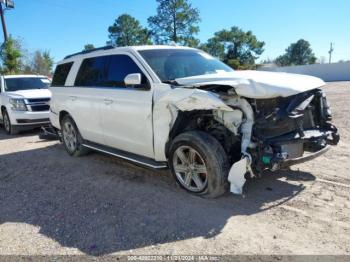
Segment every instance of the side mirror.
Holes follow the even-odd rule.
[[[132,86],[141,85],[141,78],[142,78],[140,73],[133,73],[135,74],[130,74],[125,77],[124,82],[126,86]]]

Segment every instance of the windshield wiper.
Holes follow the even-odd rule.
[[[174,80],[166,80],[164,81],[163,82],[163,83],[167,84],[176,85],[180,85]]]

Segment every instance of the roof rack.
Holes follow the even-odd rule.
[[[76,53],[66,56],[64,59],[66,59],[79,55],[91,53],[97,51],[103,50],[107,50],[115,48],[115,47],[110,45],[108,46],[101,47],[99,48],[95,48],[90,50],[86,50]]]

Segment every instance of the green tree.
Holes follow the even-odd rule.
[[[1,53],[2,69],[2,73],[7,74],[16,74],[20,72],[22,65],[21,57],[22,59],[21,45],[19,41],[15,39],[10,36],[6,42],[2,44],[1,49]]]
[[[83,51],[87,51],[95,49],[95,46],[92,44],[86,44],[84,47]]]
[[[123,14],[116,19],[113,25],[108,28],[109,36],[110,41],[108,43],[115,46],[128,46],[141,45],[152,44],[150,37],[150,33],[147,28],[143,28],[140,24],[140,22],[133,17],[127,14]]]
[[[207,52],[219,58],[232,67],[236,69],[247,69],[255,67],[255,60],[262,54],[264,50],[263,48],[265,44],[264,42],[258,40],[254,34],[250,31],[245,32],[241,29],[237,27],[233,27],[229,30],[222,30],[215,33],[214,37],[208,40],[206,44],[205,44],[200,47]]]
[[[302,65],[310,64],[314,64],[315,63],[317,59],[314,54],[312,50],[309,42],[303,39],[299,39],[296,43],[292,43],[286,50],[285,54],[278,57],[275,61],[276,64],[280,66]]]
[[[51,75],[53,66],[53,59],[50,55],[49,51],[40,52],[39,50],[34,53],[32,64],[32,72],[39,74],[46,75]]]
[[[161,44],[173,42],[184,45],[192,46],[197,47],[200,41],[194,37],[199,32],[199,28],[198,24],[200,21],[199,11],[197,8],[193,8],[191,4],[186,0],[157,0],[158,3],[157,14],[148,18],[148,22],[152,32],[155,42]]]

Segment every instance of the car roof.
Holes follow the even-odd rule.
[[[71,58],[78,58],[85,55],[89,54],[89,55],[93,54],[98,55],[107,51],[131,52],[135,51],[150,50],[172,49],[192,50],[196,50],[195,49],[188,47],[172,45],[144,45],[142,46],[134,46],[118,47],[108,46],[97,48],[90,50],[83,51],[66,56],[62,61],[58,62],[58,64],[61,64],[68,61],[69,59],[70,61],[75,60]]]
[[[47,76],[41,75],[31,75],[27,74],[29,75],[4,75],[5,80],[6,79],[15,78],[48,78]]]

